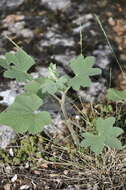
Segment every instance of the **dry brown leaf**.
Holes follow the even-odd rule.
[[[19,21],[23,19],[24,19],[24,15],[17,15],[11,14],[13,15],[9,15],[2,21],[9,24],[10,23],[16,23],[14,22]]]

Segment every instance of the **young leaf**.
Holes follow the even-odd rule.
[[[95,75],[97,75],[101,73],[101,70],[97,68],[92,68],[92,67],[95,63],[95,58],[91,56],[85,58],[81,55],[79,56],[74,60],[72,61],[71,62],[70,66],[74,73],[75,73],[75,77],[74,77],[69,81],[69,85],[72,86],[73,89],[78,90],[79,90],[82,85],[82,87],[86,87],[90,86],[91,82],[90,78],[88,77]]]
[[[123,131],[122,129],[117,127],[113,127],[114,122],[115,124],[115,119],[114,117],[110,117],[106,119],[98,118],[96,121],[96,128],[98,135],[95,135],[88,132],[84,133],[83,136],[85,139],[81,142],[81,146],[87,147],[90,146],[91,150],[97,154],[101,153],[104,147],[104,146],[108,146],[112,148],[121,149],[122,147],[121,143],[117,138],[119,135],[123,133]]]
[[[56,81],[56,85],[58,90],[64,90],[66,87],[65,83],[66,84],[68,80],[68,77],[64,75],[65,76],[63,76],[57,79],[59,80]]]
[[[26,53],[26,52],[21,49],[19,49],[15,54],[10,52],[11,53],[6,53],[5,55],[5,59],[3,58],[0,59],[0,66],[1,66],[7,70],[7,71],[4,72],[4,76],[7,78],[15,79],[20,82],[24,82],[28,80],[31,80],[32,79],[31,75],[27,73],[27,72],[34,63],[35,65],[33,58]]]
[[[109,89],[107,95],[108,99],[112,100],[113,101],[118,101],[125,100],[126,98],[126,90],[121,91],[114,89],[110,88],[112,89]]]
[[[49,79],[49,78],[45,80],[45,82],[42,86],[42,93],[46,93],[47,92],[52,95],[53,95],[60,90],[64,90],[66,87],[66,85],[65,85],[68,80],[69,79],[65,76],[63,76],[61,77],[56,80]]]
[[[53,80],[54,80],[58,78],[59,76],[59,72],[57,71],[56,64],[51,63],[48,68],[50,76],[49,74],[49,78]]]
[[[21,133],[24,132],[28,131],[33,134],[37,133],[43,130],[43,127],[51,122],[51,118],[49,113],[45,111],[41,112],[36,112],[36,110],[42,105],[42,101],[37,95],[33,95],[34,94],[27,96],[28,95],[23,95],[17,96],[15,102],[5,111],[0,114],[0,124],[6,125],[11,127],[16,131]]]

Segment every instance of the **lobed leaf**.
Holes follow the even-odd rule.
[[[45,79],[44,77],[40,77],[40,78],[35,79],[31,81],[27,84],[26,85],[24,89],[25,89],[26,93],[30,95],[31,94],[39,94],[37,93],[41,90],[43,83],[44,85]]]
[[[76,58],[76,59],[71,61],[70,66],[73,71],[75,75],[76,76],[71,79],[70,80],[68,84],[74,89],[77,90],[79,90],[81,86],[84,87],[89,87],[91,84],[90,76],[92,76],[97,75],[101,73],[101,70],[97,68],[92,68],[92,67],[95,63],[95,58],[91,56],[89,56],[85,58],[81,55]]]
[[[37,95],[33,95],[23,95],[17,96],[15,102],[5,111],[0,114],[0,124],[6,125],[11,127],[17,132],[23,133],[24,132],[28,131],[33,134],[37,133],[42,131],[44,126],[48,124],[50,124],[51,120],[50,114],[49,113],[44,111],[42,112],[36,112],[36,110],[42,105],[42,101]]]
[[[31,75],[26,72],[31,68],[31,66],[35,64],[33,58],[26,53],[26,52],[21,49],[18,49],[18,50],[15,54],[11,52],[10,53],[6,53],[5,55],[5,59],[3,58],[0,59],[0,66],[1,66],[7,70],[7,71],[4,72],[4,76],[7,78],[15,79],[20,82],[26,82],[24,81],[30,80],[32,79]]]
[[[93,152],[95,152],[97,154],[101,153],[104,147],[104,146],[108,146],[112,148],[121,149],[122,147],[121,143],[117,138],[119,135],[123,133],[123,131],[122,129],[117,127],[113,127],[114,122],[115,124],[115,119],[114,117],[110,117],[106,119],[98,118],[96,121],[96,129],[98,133],[98,135],[95,135],[87,132],[83,134],[83,136],[85,139],[81,142],[81,146],[87,147],[89,146]]]
[[[110,88],[108,91],[107,95],[108,99],[112,100],[113,101],[118,101],[125,100],[126,98],[126,90],[121,91],[114,89]]]
[[[52,95],[53,95],[57,92],[61,90],[64,90],[66,88],[66,84],[68,80],[69,79],[65,76],[63,76],[61,77],[56,80],[49,79],[49,78],[45,80],[45,81],[42,86],[42,93],[46,93],[46,92]]]

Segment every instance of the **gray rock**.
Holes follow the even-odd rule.
[[[32,31],[30,29],[26,28],[22,29],[18,34],[18,36],[22,36],[23,38],[32,39],[33,39],[34,35]]]
[[[90,27],[92,23],[91,20],[93,19],[93,15],[91,14],[86,14],[81,16],[75,20],[73,20],[73,24],[77,25],[75,26],[77,27],[73,28],[73,33],[77,34],[81,32],[79,31],[82,31],[86,28]]]
[[[82,99],[81,100],[85,102],[85,101],[88,102],[93,103],[102,101],[102,99],[103,99],[106,92],[107,88],[105,84],[106,80],[103,78],[102,78],[97,82],[93,82],[89,88],[87,89],[89,90],[80,90],[77,92],[78,96]]]
[[[71,5],[71,1],[69,0],[61,0],[63,1],[57,0],[41,0],[41,5],[43,5],[47,7],[49,9],[53,11],[61,10],[66,9]]]
[[[6,22],[4,23],[3,21],[3,26],[8,28],[8,30],[4,30],[2,34],[4,36],[9,35],[16,34],[17,37],[21,37],[29,39],[32,39],[34,36],[33,32],[31,32],[33,31],[27,28],[25,28],[25,22],[23,21],[19,21],[21,22],[12,23],[14,22],[10,23],[6,23]]]
[[[0,0],[0,8],[1,10],[6,9],[13,9],[17,8],[24,3],[24,0]]]
[[[59,143],[63,145],[69,143],[73,142],[72,141],[71,137],[70,137],[68,129],[64,122],[61,118],[61,115],[59,114],[57,114],[53,120],[53,123],[50,125],[44,127],[44,131],[47,136],[54,139],[56,143],[57,141],[58,145]]]
[[[66,36],[62,34],[59,34],[55,29],[49,28],[48,31],[40,42],[39,45],[40,46],[44,47],[48,47],[52,45],[55,46],[71,47],[73,47],[75,43],[73,37],[69,37],[69,38]]]
[[[112,53],[110,47],[108,45],[104,46],[101,45],[98,47],[99,48],[93,51],[93,56],[97,57],[96,58],[96,66],[98,66],[100,68],[106,70],[104,69],[108,70],[109,67],[111,62],[110,57]]]
[[[44,127],[44,131],[47,136],[52,137],[53,137],[58,134],[61,133],[62,129],[63,131],[63,127],[61,127],[63,124],[63,120],[62,122],[61,116],[62,115],[58,114],[54,116],[55,118],[53,120],[53,124],[48,125]]]
[[[0,125],[0,148],[4,149],[11,143],[12,139],[14,139],[15,138],[16,134],[13,129],[12,129],[9,127],[4,125]]]
[[[4,99],[0,100],[0,104],[7,106],[10,106],[14,101],[17,95],[21,94],[21,92],[22,94],[24,90],[23,89],[24,84],[22,83],[17,83],[16,81],[13,81],[9,82],[7,85],[6,83],[6,89],[2,90],[1,89],[0,96],[1,97]],[[5,87],[5,84],[3,84],[4,85]]]
[[[65,69],[66,70],[68,71],[66,72],[70,72],[71,70],[69,64],[71,60],[75,58],[75,52],[73,51],[68,52],[70,51],[66,52],[65,54],[59,54],[53,55],[54,59],[58,62],[62,64]]]
[[[0,104],[7,105],[7,106],[11,105],[14,101],[16,96],[17,96],[16,92],[11,90],[7,90],[0,92],[0,97],[4,98],[1,100],[0,99]]]
[[[8,27],[8,31],[7,29],[8,32],[17,34],[20,33],[21,30],[24,29],[25,23],[23,20],[22,22],[10,23],[3,23],[3,26]],[[3,33],[3,35],[5,31],[6,33],[6,29]]]

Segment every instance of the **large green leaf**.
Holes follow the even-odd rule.
[[[90,76],[92,76],[97,75],[101,73],[101,70],[97,68],[92,68],[92,67],[95,63],[95,58],[93,56],[89,56],[85,58],[81,55],[76,58],[76,59],[71,61],[70,66],[73,71],[75,75],[71,80],[70,78],[69,84],[73,89],[78,90],[79,90],[81,86],[84,87],[89,87],[91,84]]]
[[[37,93],[41,90],[42,86],[44,83],[46,79],[44,77],[40,77],[40,78],[35,79],[31,81],[27,84],[26,85],[24,88],[27,94],[39,94]]]
[[[5,111],[0,114],[0,124],[3,124],[11,127],[16,131],[21,133],[24,132],[28,131],[33,134],[37,133],[43,130],[43,127],[51,122],[51,118],[49,113],[45,111],[41,112],[35,111],[42,105],[42,101],[37,95],[33,95],[33,94],[31,95],[23,95],[17,96],[15,102]]]
[[[0,66],[1,66],[7,70],[4,72],[4,76],[7,78],[15,79],[20,82],[20,81],[22,82],[26,82],[24,81],[30,80],[32,79],[31,75],[26,72],[31,68],[31,67],[34,63],[35,65],[33,58],[26,53],[26,52],[21,49],[17,49],[19,50],[15,53],[9,52],[11,53],[6,53],[5,55],[5,59],[3,58],[0,59]]]
[[[104,147],[104,146],[108,146],[112,148],[121,149],[122,147],[121,143],[117,138],[119,135],[123,133],[123,131],[122,129],[117,127],[113,127],[114,122],[115,124],[115,119],[114,117],[110,117],[106,119],[98,118],[96,121],[96,129],[98,134],[96,135],[93,134],[88,132],[84,133],[83,136],[85,139],[81,142],[81,146],[86,147],[90,146],[91,150],[96,153],[98,154],[101,153]]]
[[[124,100],[126,99],[126,90],[121,91],[111,88],[109,89],[108,90],[107,96],[108,98],[109,99],[113,101],[117,101]]]

